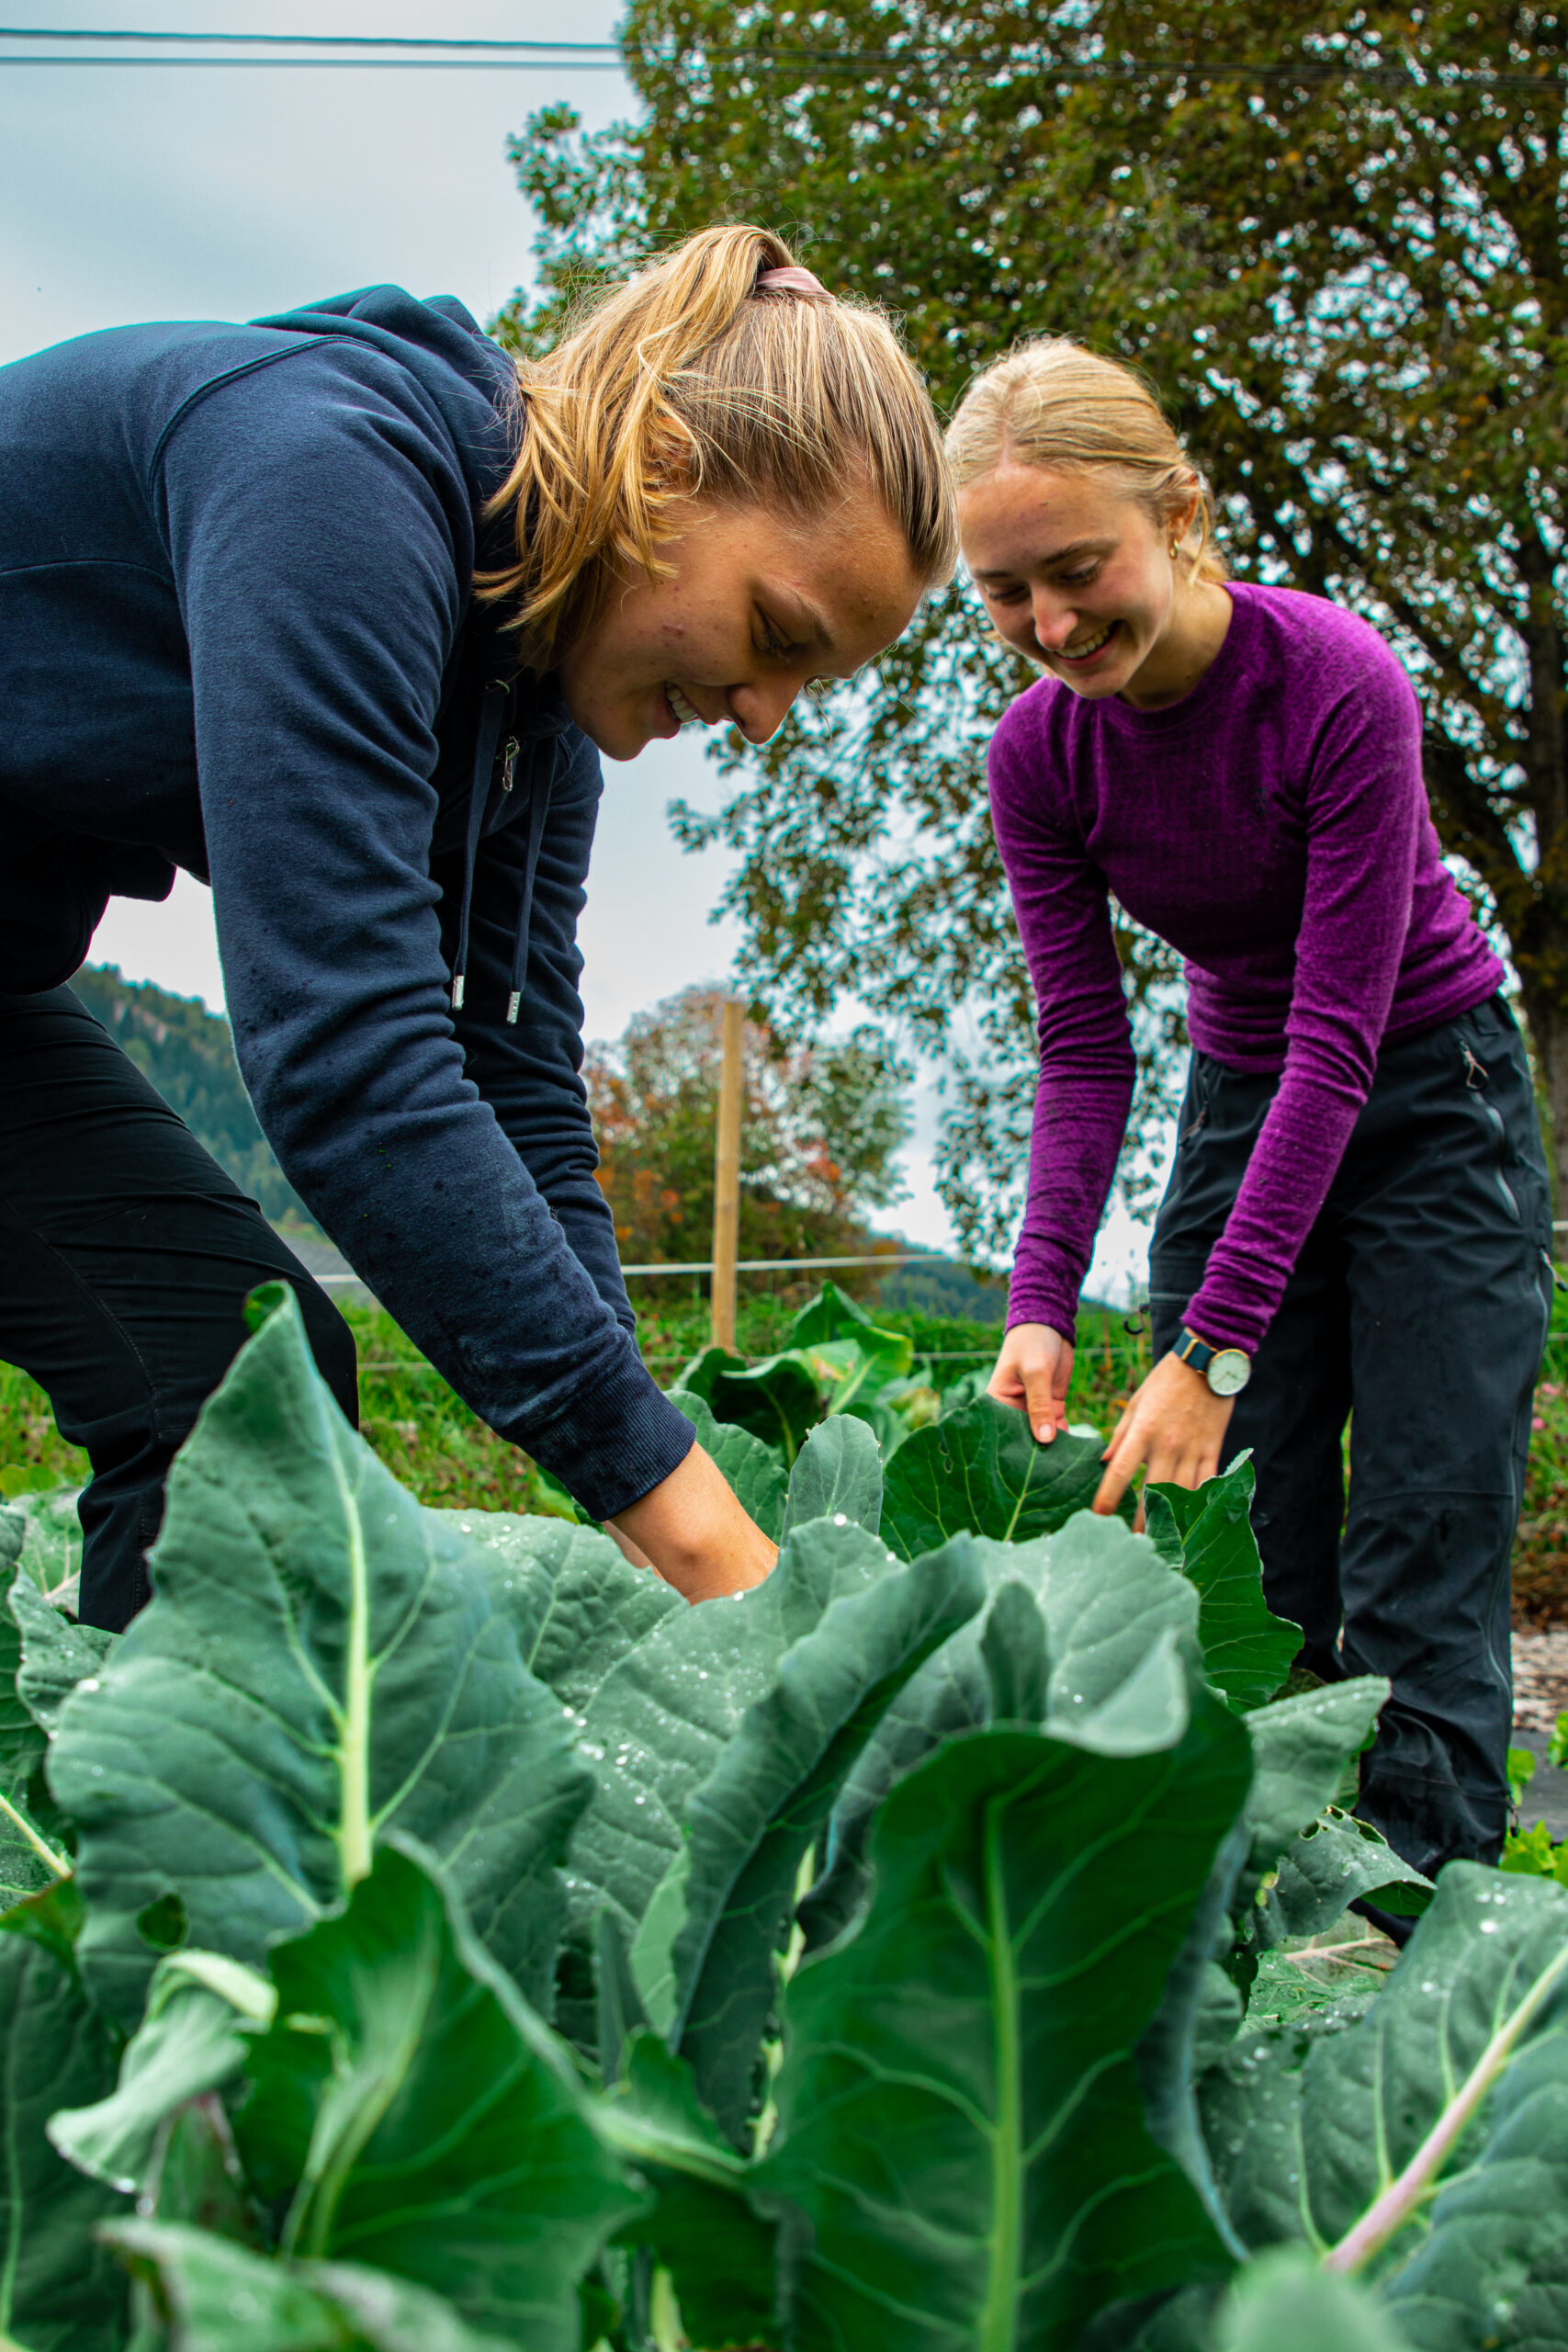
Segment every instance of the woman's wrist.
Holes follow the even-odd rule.
[[[649,1493],[615,1516],[613,1528],[639,1550],[666,1581],[693,1602],[742,1591],[761,1583],[777,1561],[777,1549],[744,1510],[716,1464],[700,1445],[694,1445],[682,1462]]]

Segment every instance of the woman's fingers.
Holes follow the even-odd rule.
[[[1113,1513],[1144,1456],[1139,1438],[1137,1408],[1138,1398],[1136,1394],[1122,1412],[1101,1457],[1106,1466],[1090,1508],[1102,1515]]]
[[[1140,1466],[1145,1471],[1145,1486],[1173,1485],[1193,1489],[1217,1474],[1221,1449],[1231,1409],[1230,1401],[1214,1397],[1201,1380],[1173,1356],[1156,1366],[1129,1402],[1104,1453],[1105,1470],[1091,1509],[1104,1515],[1115,1511]],[[1136,1526],[1142,1527],[1143,1508],[1140,1502]]]
[[[1108,1466],[1103,1475],[1090,1508],[1098,1515],[1114,1515],[1138,1465],[1131,1460],[1125,1465],[1114,1464]]]
[[[1065,1416],[1065,1405],[1055,1387],[1055,1364],[1033,1362],[1024,1371],[1025,1407],[1033,1434],[1042,1444],[1052,1442]]]
[[[1058,1332],[1043,1325],[1020,1324],[1008,1331],[987,1392],[1005,1403],[1025,1411],[1036,1440],[1050,1443],[1065,1419],[1065,1400],[1073,1365],[1073,1349]]]

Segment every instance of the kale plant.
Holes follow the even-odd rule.
[[[1089,1512],[1099,1442],[1081,1433],[1036,1448],[1020,1417],[980,1396],[881,1446],[874,1406],[908,1374],[825,1302],[792,1370],[698,1360],[679,1393],[739,1490],[782,1537],[779,1568],[754,1592],[690,1607],[586,1525],[420,1508],[337,1415],[287,1297],[243,1352],[174,1467],[150,1605],[121,1637],[90,1634],[50,1598],[21,1520],[0,1513],[15,1576],[0,1616],[0,2338],[26,2352],[640,2352],[750,2346],[790,2352],[1346,2352],[1568,2344],[1568,1892],[1554,1881],[1452,1864],[1432,1890],[1340,1804],[1387,1687],[1367,1679],[1280,1696],[1298,1638],[1267,1611],[1247,1515],[1251,1470],[1150,1498],[1148,1535]],[[1425,1916],[1391,1969],[1297,1964],[1359,1897]]]

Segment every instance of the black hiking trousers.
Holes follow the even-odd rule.
[[[145,1556],[161,1523],[167,1466],[245,1338],[243,1301],[260,1283],[283,1280],[296,1289],[315,1361],[347,1418],[357,1422],[356,1357],[352,1332],[323,1291],[73,993],[63,988],[36,995],[0,994],[0,1359],[28,1372],[49,1395],[62,1436],[87,1451],[94,1472],[78,1505],[85,1540],[79,1608],[83,1622],[119,1631],[151,1596]]]
[[[1509,1566],[1551,1293],[1550,1195],[1527,1055],[1507,1005],[1497,996],[1438,1027],[1383,1048],[1370,1097],[1229,1424],[1224,1462],[1250,1447],[1258,1472],[1254,1520],[1270,1607],[1303,1629],[1303,1664],[1325,1679],[1361,1674],[1387,1676],[1393,1688],[1372,1748],[1362,1759],[1359,1810],[1406,1860],[1428,1873],[1453,1858],[1496,1861],[1506,1823],[1506,1754],[1511,1723]],[[1238,1188],[1277,1082],[1193,1055],[1174,1166],[1151,1246],[1151,1319],[1156,1356],[1171,1348]],[[1342,1437],[1350,1419],[1348,1498],[1343,1480]]]

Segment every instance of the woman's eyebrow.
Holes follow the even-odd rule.
[[[1102,537],[1080,539],[1038,556],[1033,560],[1037,568],[1048,568],[1091,554],[1103,553],[1114,542]],[[1017,567],[978,568],[971,567],[971,576],[978,580],[996,580],[1019,576]]]

